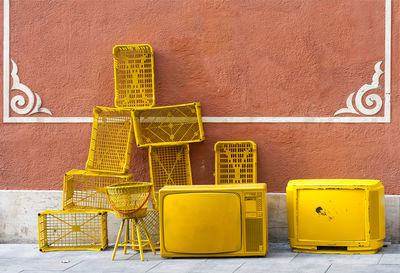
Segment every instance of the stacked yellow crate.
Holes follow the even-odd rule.
[[[130,110],[101,107],[95,106],[93,113],[93,124],[89,154],[85,170],[71,170],[64,175],[63,196],[63,211],[47,211],[40,213],[38,218],[39,232],[39,247],[40,251],[63,250],[104,250],[107,246],[107,211],[112,211],[106,198],[105,187],[113,184],[133,181],[132,175],[128,174],[131,149],[133,140],[133,117]]]
[[[153,185],[152,208],[148,210],[147,215],[144,219],[154,243],[159,250],[159,219],[157,198],[159,189],[166,185],[192,185],[189,151],[189,143],[204,141],[204,133],[201,118],[201,107],[199,103],[194,103],[160,107],[153,107],[155,103],[154,88],[154,68],[153,51],[150,45],[119,45],[113,48],[115,84],[115,106],[133,110],[136,143],[138,147],[149,147],[150,178]],[[144,249],[151,249],[147,245]]]

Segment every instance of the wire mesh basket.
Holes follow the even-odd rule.
[[[146,146],[175,145],[190,143],[195,142],[200,142],[204,140],[204,134],[201,116],[201,107],[199,103],[193,103],[189,104],[185,104],[172,106],[156,107],[145,109],[134,110],[134,126],[136,142],[137,146],[142,147]]]
[[[94,250],[99,251],[107,248],[107,212],[97,211],[58,211],[48,210],[38,214],[39,246],[39,250],[43,252],[61,250]]]
[[[192,185],[191,165],[190,164],[189,147],[188,143],[183,145],[167,146],[150,146],[149,151],[150,178],[154,186],[154,191],[157,193],[160,189],[166,185]],[[157,206],[157,200],[153,200],[153,205]]]
[[[118,45],[113,48],[114,66],[115,88],[115,107],[134,108],[142,108],[151,107],[155,104],[154,85],[154,68],[153,51],[150,45],[146,44],[140,44],[136,45]]]
[[[155,249],[159,250],[160,248],[160,237],[159,216],[159,211],[156,209],[147,209],[147,214],[144,218],[143,216],[143,222],[144,220],[148,233],[149,231],[150,238],[155,248]],[[141,238],[146,238],[146,235],[142,226],[141,227],[140,232]],[[135,229],[134,236],[134,243],[138,245],[137,237],[137,233]],[[143,246],[144,251],[145,250],[151,250],[151,248],[149,244],[147,244]],[[135,246],[133,250],[139,250],[139,247]]]
[[[83,210],[92,209],[96,209],[108,211],[113,211],[107,199],[105,187],[108,186],[119,183],[133,182],[133,178],[132,174],[119,175],[115,174],[95,172],[83,170],[71,170],[64,175],[63,196],[63,210],[72,209],[79,209]]]
[[[109,108],[96,106],[93,111],[93,123],[90,147],[88,159],[86,166],[87,170],[108,172],[121,174],[126,173],[129,169],[130,156],[133,139],[133,118],[130,110],[124,109]]]
[[[117,217],[122,219],[138,217],[142,217],[146,215],[148,201],[151,194],[152,187],[152,183],[144,182],[130,182],[126,183],[116,184],[106,187],[106,192],[108,200],[111,206],[115,212]]]
[[[252,141],[220,141],[216,143],[214,148],[215,152],[215,183],[218,184],[253,183],[257,183],[257,161],[256,144]]]

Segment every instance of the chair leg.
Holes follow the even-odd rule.
[[[135,220],[131,219],[131,235],[132,245],[132,249],[135,250],[134,243],[136,239],[135,234],[135,230],[134,221]]]
[[[140,229],[139,224],[137,218],[134,219],[135,221],[136,228],[138,240],[139,249],[140,251],[141,261],[144,261],[143,250],[141,238],[140,233]]]
[[[119,243],[119,242],[122,232],[125,221],[125,219],[123,219],[121,223],[119,232],[117,238],[113,253],[112,257],[112,261],[114,260],[116,253]]]
[[[127,222],[125,232],[124,248],[124,255],[125,255],[127,251],[127,247],[129,242],[129,225],[130,219],[127,219]]]
[[[139,220],[142,225],[143,228],[147,237],[149,243],[152,251],[155,256],[156,254],[155,248],[154,246],[151,239],[146,227],[145,223],[141,217]]]

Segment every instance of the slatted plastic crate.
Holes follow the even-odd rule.
[[[175,145],[183,144],[187,143],[200,142],[204,140],[204,134],[201,116],[201,107],[199,103],[188,104],[160,107],[155,107],[147,109],[134,110],[134,125],[136,142],[137,146],[142,147],[146,146]]]
[[[78,212],[74,211],[56,211],[48,210],[38,214],[39,244],[39,250],[43,252],[61,250],[92,250],[99,251],[104,250],[107,246],[107,212],[95,211],[82,211]]]
[[[216,143],[214,148],[215,152],[215,184],[255,183],[257,183],[257,161],[256,144],[252,141],[220,141]]]
[[[105,187],[114,184],[126,182],[132,182],[133,178],[132,174],[128,174],[122,175],[106,173],[98,173],[90,171],[78,170],[71,170],[64,175],[63,196],[63,210],[70,209],[96,209],[109,211],[113,211],[107,199]]]
[[[147,209],[147,215],[142,219],[145,223],[146,227],[151,239],[155,249],[159,250],[160,248],[160,237],[159,216],[159,211],[156,209]],[[146,238],[143,228],[140,229],[141,238]],[[136,245],[137,243],[137,236],[136,231],[135,229],[134,236],[134,241]],[[148,244],[144,246],[144,250],[151,250],[150,244],[149,246]],[[134,247],[135,251],[140,249],[138,247]],[[141,223],[140,226],[142,227]]]
[[[166,185],[192,185],[192,178],[189,151],[189,147],[188,143],[183,145],[167,146],[150,146],[149,152],[150,170],[150,177],[154,187],[154,192],[157,194],[160,189]],[[153,200],[154,207],[157,207],[157,201]]]
[[[126,173],[129,169],[130,156],[133,139],[133,118],[131,110],[123,109],[110,108],[95,106],[93,112],[93,123],[90,147],[88,159],[86,166],[87,170],[108,172],[113,173]]]
[[[153,51],[150,45],[146,44],[140,44],[136,45],[118,45],[113,48],[114,66],[115,88],[115,107],[134,108],[142,108],[151,107],[155,104],[154,87],[154,68]]]

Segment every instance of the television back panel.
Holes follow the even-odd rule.
[[[312,179],[308,180],[293,180],[288,183],[287,190],[287,202],[288,218],[289,240],[294,251],[303,252],[338,253],[375,253],[382,247],[385,234],[384,211],[384,192],[382,183],[377,180],[335,180]]]
[[[185,186],[166,186],[160,190],[160,244],[161,256],[168,257],[248,256],[265,256],[268,247],[267,237],[266,184],[235,184],[233,185],[213,185],[207,186],[203,185]]]

